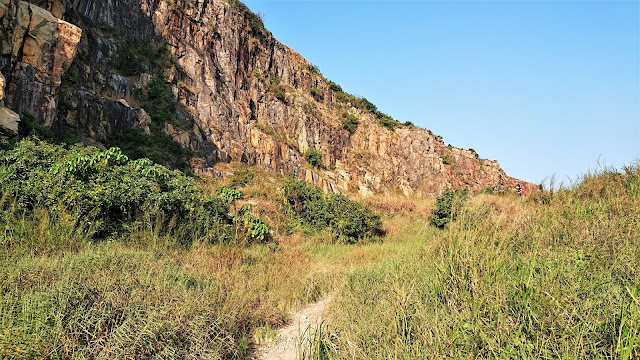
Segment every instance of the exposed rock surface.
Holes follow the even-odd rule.
[[[18,132],[18,126],[20,119],[18,115],[14,112],[9,109],[4,107],[4,94],[5,80],[4,76],[0,72],[0,137],[9,138],[7,137],[15,136]]]
[[[4,33],[8,11],[18,21],[9,37],[2,34],[2,70],[11,74],[9,90],[11,107],[19,111],[28,110],[38,115],[39,121],[60,131],[71,131],[102,141],[128,127],[137,126],[148,132],[150,119],[133,95],[136,88],[144,88],[150,81],[150,75],[125,76],[112,65],[124,52],[123,39],[133,44],[149,39],[167,42],[176,64],[166,74],[167,81],[181,106],[176,113],[182,125],[166,124],[163,129],[182,145],[198,152],[205,162],[196,171],[215,174],[211,167],[217,162],[239,161],[283,174],[291,172],[330,191],[357,191],[363,194],[399,189],[407,194],[417,191],[436,194],[448,187],[478,190],[488,186],[511,187],[518,183],[533,186],[507,176],[495,161],[482,160],[472,151],[448,147],[430,131],[411,126],[390,131],[377,124],[374,115],[341,98],[301,55],[274,39],[258,18],[236,1],[218,0],[122,0],[118,1],[64,0],[33,0],[35,4],[80,27],[84,33],[80,41],[80,30],[63,21],[53,22],[55,18],[23,2],[0,0],[0,19]],[[74,52],[74,44],[78,44],[78,55],[68,77],[62,81],[61,107],[56,106],[57,85]],[[308,148],[315,148],[323,154],[323,166],[320,170],[307,164],[303,155]],[[344,114],[356,115],[360,121],[353,134],[342,127]],[[30,34],[27,41],[20,42],[20,34]],[[32,23],[45,24],[35,32]]]
[[[0,68],[7,78],[7,85],[5,92],[7,106],[18,112],[28,111],[34,115],[37,121],[48,126],[52,125],[56,115],[57,105],[57,96],[63,74],[73,61],[81,33],[80,28],[53,16],[49,11],[28,2],[12,0],[0,0]]]

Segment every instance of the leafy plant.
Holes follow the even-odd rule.
[[[313,74],[317,74],[321,75],[321,73],[320,69],[317,65],[309,64],[308,63],[307,67],[309,71]]]
[[[345,114],[342,120],[342,124],[344,129],[345,129],[351,133],[354,133],[359,123],[359,119],[354,115],[350,114]]]
[[[304,180],[296,179],[293,175],[289,175],[283,182],[283,193],[286,203],[286,212],[292,217],[298,219],[307,225],[318,230],[328,228],[347,243],[353,243],[366,238],[372,238],[382,234],[382,223],[379,215],[375,214],[371,208],[355,202],[340,194],[325,194],[319,187],[307,184]]]
[[[329,87],[332,91],[339,92],[343,92],[341,86],[336,83],[332,81],[329,81]]]
[[[322,153],[318,150],[314,148],[310,148],[305,151],[304,156],[307,162],[311,165],[315,167],[319,167],[322,166],[323,161],[322,157]]]
[[[454,162],[454,160],[447,154],[441,156],[441,161],[442,159],[443,164],[448,165],[453,164]]]
[[[323,97],[321,92],[318,88],[314,87],[313,86],[310,90],[310,94],[317,100],[319,101],[322,100]]]
[[[451,191],[451,189],[446,189],[436,200],[436,205],[432,212],[432,215],[429,219],[432,224],[437,227],[442,228],[444,227],[456,218],[458,212],[467,198],[468,193],[468,189]]]
[[[242,192],[236,189],[225,187],[221,187],[223,188],[219,188],[216,192],[220,198],[221,198],[229,202],[233,202],[234,201],[242,198],[243,196]]]
[[[178,171],[172,171],[147,159],[132,160],[117,148],[100,151],[94,148],[76,145],[69,149],[34,139],[19,142],[14,148],[0,151],[0,193],[11,197],[24,212],[41,207],[56,213],[69,212],[77,221],[100,224],[95,230],[98,237],[125,230],[127,226],[143,219],[156,219],[161,222],[174,221],[181,224],[186,236],[183,240],[189,243],[196,237],[204,237],[213,242],[221,241],[225,236],[224,226],[229,225],[229,201],[218,197],[205,196],[197,190],[193,179]]]

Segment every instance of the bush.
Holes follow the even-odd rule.
[[[31,113],[27,112],[23,112],[20,116],[20,121],[18,125],[18,134],[20,137],[35,136],[42,139],[52,140],[55,137],[50,129],[41,125],[36,122],[34,117]]]
[[[455,220],[457,213],[466,199],[468,194],[468,189],[452,191],[451,189],[446,189],[436,200],[436,207],[432,210],[432,215],[429,219],[432,224],[437,227],[443,228],[453,220]]]
[[[317,88],[314,87],[310,88],[310,93],[317,101],[322,100],[323,97],[321,91]]]
[[[359,123],[359,119],[354,115],[350,114],[345,114],[343,119],[342,120],[342,124],[344,129],[348,130],[350,133],[354,133],[356,130]]]
[[[22,140],[12,149],[0,151],[0,194],[13,198],[19,210],[28,212],[41,207],[53,213],[69,213],[80,223],[96,224],[96,233],[99,238],[123,231],[140,221],[178,224],[184,236],[180,241],[189,244],[196,238],[202,238],[209,242],[231,241],[231,232],[227,230],[232,224],[232,219],[229,215],[229,205],[237,196],[222,197],[205,195],[197,189],[193,179],[181,173],[153,163],[147,159],[131,160],[117,148],[101,151],[91,147],[75,146],[70,149],[37,140]]]
[[[189,161],[193,154],[189,149],[184,148],[169,135],[157,128],[151,128],[151,134],[147,134],[139,128],[129,128],[118,134],[110,136],[107,140],[106,145],[110,147],[117,147],[121,148],[122,152],[132,159],[148,158],[154,162],[172,168],[181,170],[187,174],[190,170],[190,165]]]
[[[322,153],[318,150],[314,148],[310,148],[305,152],[304,156],[307,162],[311,165],[315,167],[319,167],[322,166],[323,161],[322,157]]]
[[[329,87],[332,91],[339,92],[343,92],[341,86],[336,83],[332,81],[329,81]]]
[[[383,234],[382,229],[382,223],[379,215],[374,213],[371,208],[355,202],[340,194],[325,194],[319,187],[307,184],[304,180],[296,179],[293,175],[289,175],[283,182],[283,192],[286,204],[285,212],[290,216],[318,230],[328,228],[336,234],[338,238],[348,243],[355,243],[362,239],[369,239]]]
[[[441,156],[441,158],[442,162],[446,165],[449,165],[454,163],[454,161],[450,156],[445,154],[446,155]]]
[[[308,69],[311,73],[321,75],[321,73],[320,69],[317,65],[309,64],[307,66]]]

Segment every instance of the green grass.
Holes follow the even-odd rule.
[[[299,348],[301,357],[311,359],[520,358],[637,358],[640,350],[640,170],[631,167],[622,173],[611,171],[587,176],[575,189],[547,192],[524,200],[517,196],[486,194],[470,196],[453,221],[441,229],[431,225],[424,209],[409,201],[424,202],[430,199],[377,198],[372,204],[400,215],[382,217],[386,234],[382,241],[367,241],[355,244],[333,243],[330,233],[294,229],[280,232],[268,243],[179,241],[170,221],[141,220],[128,223],[105,239],[95,238],[99,224],[78,220],[73,211],[35,206],[27,209],[5,194],[0,205],[0,358],[183,358],[248,359],[255,344],[274,338],[276,329],[286,323],[288,312],[332,294],[328,321],[306,331],[312,336]],[[287,220],[276,196],[281,184],[254,168],[227,180],[232,184],[250,183],[244,192],[269,195],[235,201],[252,201],[274,228],[280,229]]]
[[[542,206],[513,197],[482,195],[473,198],[455,222],[439,234],[421,237],[419,246],[373,266],[359,269],[351,273],[332,306],[332,319],[323,338],[315,340],[311,347],[325,353],[330,348],[331,356],[351,359],[428,358],[637,358],[640,354],[640,259],[638,244],[640,232],[640,199],[638,195],[639,173],[637,168],[622,174],[610,171],[586,177],[576,189],[557,192]],[[313,350],[308,358],[318,358]]]

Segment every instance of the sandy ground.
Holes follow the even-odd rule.
[[[309,305],[291,316],[291,324],[279,330],[274,340],[261,345],[256,350],[254,359],[259,360],[296,360],[298,353],[296,346],[300,343],[300,337],[309,333],[311,331],[304,331],[309,328],[314,329],[318,326],[323,318],[323,313],[331,298],[327,297],[319,301]]]

